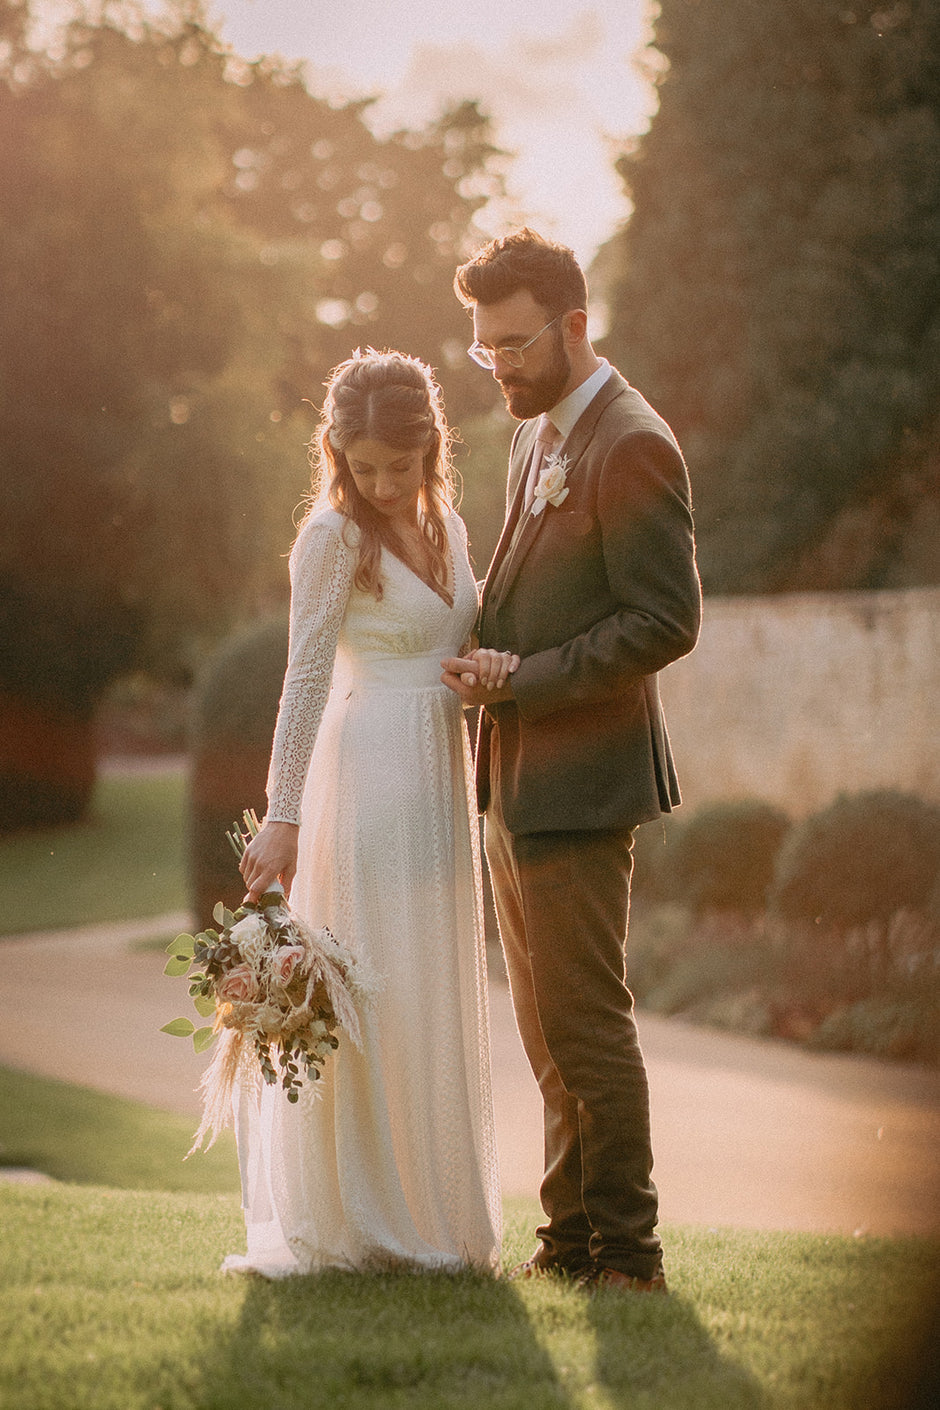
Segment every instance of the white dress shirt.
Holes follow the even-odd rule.
[[[562,438],[562,446],[585,410],[609,378],[611,370],[609,362],[602,358],[597,370],[546,414],[556,428]]]

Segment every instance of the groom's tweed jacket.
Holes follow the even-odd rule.
[[[511,449],[506,523],[484,586],[480,620],[480,645],[518,653],[523,660],[513,679],[514,700],[481,712],[477,754],[477,801],[482,812],[489,801],[492,732],[499,724],[494,776],[507,826],[513,833],[628,828],[672,809],[680,797],[659,696],[656,672],[694,648],[701,619],[701,593],[696,569],[688,477],[678,444],[666,423],[615,370],[577,422],[562,449],[570,464],[565,501],[528,518],[513,542],[537,421],[522,423]]]

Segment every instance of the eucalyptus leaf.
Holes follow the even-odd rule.
[[[191,962],[190,958],[185,956],[178,956],[174,955],[167,963],[164,970],[164,974],[172,977],[185,975],[189,970]]]
[[[216,1036],[212,1027],[203,1027],[193,1032],[193,1045],[196,1053],[200,1053],[207,1049],[212,1043]]]
[[[227,908],[223,907],[223,922],[224,928],[229,929],[236,924],[236,916]]]
[[[183,933],[175,938],[167,947],[165,953],[178,956],[193,956],[195,949],[195,937],[189,934]]]
[[[178,1018],[163,1026],[160,1030],[172,1036],[188,1037],[195,1032],[195,1026],[188,1018]]]

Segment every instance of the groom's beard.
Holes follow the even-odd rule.
[[[549,366],[538,378],[526,379],[523,369],[511,369],[508,375],[499,381],[510,415],[519,420],[526,420],[552,409],[560,399],[571,373],[570,359],[565,351],[561,336],[557,332],[553,336],[553,356]]]

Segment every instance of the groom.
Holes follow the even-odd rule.
[[[506,522],[484,585],[477,658],[446,660],[442,679],[470,706],[482,705],[476,767],[487,854],[518,1027],[544,1102],[545,1170],[540,1196],[546,1217],[537,1251],[514,1274],[567,1273],[589,1290],[665,1291],[650,1138],[648,1087],[624,967],[634,828],[680,802],[657,686],[657,672],[694,648],[701,608],[687,474],[678,445],[668,426],[614,368],[595,354],[587,336],[585,279],[571,251],[524,229],[489,244],[456,272],[455,289],[474,319],[471,358],[494,373],[517,427],[510,455]],[[488,652],[516,652],[522,662],[503,688],[486,689]]]

